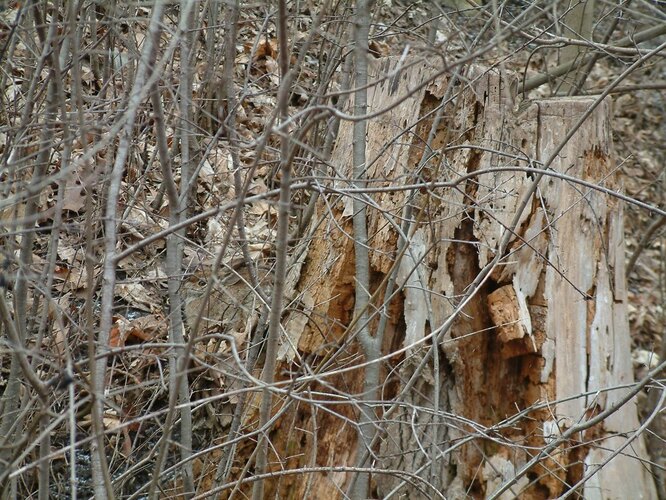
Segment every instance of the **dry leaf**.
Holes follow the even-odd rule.
[[[116,289],[117,295],[123,299],[127,304],[136,309],[152,312],[153,307],[160,307],[159,301],[156,296],[148,291],[149,290],[140,283],[134,283],[126,283],[117,285]]]
[[[63,201],[63,209],[73,212],[79,213],[84,206],[85,206],[86,198],[83,187],[77,181],[71,180],[73,181],[68,181],[65,187],[65,191]]]

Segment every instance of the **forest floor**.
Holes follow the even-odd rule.
[[[151,447],[157,424],[122,425],[127,421],[166,405],[168,397],[163,380],[168,370],[168,357],[159,345],[167,340],[166,278],[163,241],[155,241],[119,262],[111,347],[126,350],[112,360],[110,380],[116,412],[106,414],[105,427],[122,429],[111,443],[119,460]],[[89,283],[101,279],[102,259],[90,267],[85,255],[85,226],[100,223],[103,199],[94,199],[91,213],[87,192],[101,193],[101,184],[90,184],[90,176],[100,172],[87,163],[71,176],[64,187],[60,219],[54,215],[59,193],[57,184],[43,191],[40,200],[40,228],[62,223],[51,291],[54,306],[65,312],[66,323],[53,322],[50,340],[41,347],[54,359],[63,359],[67,350],[74,359],[86,358],[88,346],[84,328],[71,328],[86,322],[82,316]],[[241,20],[235,76],[244,83],[236,127],[247,146],[240,150],[240,158],[249,182],[248,196],[267,194],[277,187],[277,142],[270,140],[263,156],[257,160],[254,140],[262,134],[276,106],[277,46],[275,29],[247,16]],[[617,165],[628,195],[663,208],[666,177],[666,94],[651,89],[613,95],[614,113],[612,120]],[[637,378],[658,362],[666,324],[666,235],[663,224],[645,244],[641,243],[648,229],[656,223],[655,216],[634,207],[625,208],[627,262],[640,249],[632,271],[628,274],[629,312],[634,364]],[[139,111],[136,139],[122,185],[120,239],[124,249],[168,227],[168,205],[164,200],[160,170],[154,166],[156,152],[150,109]],[[207,212],[234,200],[235,191],[228,147],[224,138],[218,141],[205,114],[199,114],[198,147],[208,150],[194,188],[196,200],[190,214]],[[228,215],[217,215],[188,228],[185,256],[186,322],[191,324],[200,305],[198,301],[228,226]],[[225,310],[239,306],[245,313],[209,319],[202,325],[201,334],[221,328],[240,339],[245,338],[259,315],[260,305],[246,302],[246,295],[235,295],[234,285],[247,277],[240,270],[243,260],[240,245],[231,245],[222,261],[227,292],[214,295],[210,309]],[[98,99],[100,81],[86,62],[81,67],[83,90],[90,103],[87,133],[73,142],[72,159],[84,154],[87,147],[104,136],[115,116],[125,110],[117,108],[128,82],[118,77],[110,94],[118,95],[105,102]],[[261,286],[271,288],[276,214],[275,202],[267,197],[245,205],[250,256],[257,264]],[[415,9],[410,16],[401,16],[397,6],[381,8],[376,32],[391,30],[371,43],[372,55],[401,57],[407,43],[419,48],[426,33],[413,28],[425,14]],[[302,110],[321,83],[317,80],[322,54],[305,54],[289,112]],[[229,400],[211,416],[194,423],[202,444],[229,424],[235,401]],[[118,59],[132,55],[145,35],[148,15],[138,10],[138,18],[118,29],[134,42],[118,40]],[[205,352],[200,357],[203,363],[192,382],[195,399],[220,393],[231,387],[204,366]],[[18,45],[2,91],[7,97],[21,94],[22,57],[29,57],[27,47]],[[602,88],[625,68],[619,62],[602,58],[589,79],[588,92]],[[34,272],[38,275],[48,266],[51,231],[38,232],[33,251]],[[210,71],[204,59],[194,64],[194,98],[205,98]],[[666,81],[665,64],[656,65],[652,74],[643,72],[630,76],[625,83],[639,85],[647,79]],[[506,63],[506,69],[520,71],[527,62],[527,54],[518,53]],[[165,77],[166,87],[176,88],[179,62],[176,58]],[[18,3],[0,14],[5,27],[12,25]],[[94,164],[109,165],[112,148],[100,150]],[[495,64],[506,55],[497,50],[486,55],[481,64]],[[305,39],[313,19],[303,16],[298,30]],[[218,354],[226,347],[213,340],[202,348]],[[295,176],[307,176],[307,158],[296,165]],[[308,203],[305,195],[296,193],[293,202],[296,209]],[[51,169],[56,173],[62,152],[53,152]],[[60,437],[55,436],[54,444],[68,440],[64,426]],[[541,70],[539,62],[529,62],[531,73]],[[20,121],[21,106],[16,106],[12,121]],[[169,129],[169,140],[177,142],[177,130]],[[82,427],[91,426],[89,414],[81,420]],[[12,206],[0,216],[13,217]],[[445,25],[436,38],[446,38]],[[174,103],[170,103],[169,113],[177,114]],[[175,150],[174,165],[183,155]],[[303,40],[294,39],[295,52]],[[544,96],[543,88],[534,94]],[[132,480],[140,480],[135,471]]]

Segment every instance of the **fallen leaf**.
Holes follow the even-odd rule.
[[[133,308],[149,312],[152,312],[154,306],[159,306],[157,297],[150,293],[142,283],[133,282],[135,283],[125,283],[117,285],[116,289],[118,296],[122,298],[125,302]]]
[[[63,209],[66,210],[77,213],[85,206],[86,198],[83,187],[76,181],[67,182],[65,189],[63,200]]]

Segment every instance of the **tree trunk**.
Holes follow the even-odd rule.
[[[275,380],[295,380],[273,411],[285,411],[271,430],[270,470],[277,472],[300,468],[332,468],[297,474],[282,473],[266,483],[266,498],[342,498],[353,476],[360,409],[355,402],[364,386],[363,358],[358,343],[347,334],[354,329],[354,243],[351,237],[351,196],[363,196],[367,202],[371,273],[371,332],[377,329],[382,315],[386,315],[380,397],[374,408],[380,437],[374,444],[372,491],[381,498],[394,491],[394,498],[488,498],[507,480],[520,476],[502,498],[553,498],[566,492],[629,440],[636,439],[579,489],[584,498],[655,498],[654,484],[641,460],[646,458],[642,436],[632,436],[639,424],[633,400],[595,426],[558,440],[568,429],[612,407],[626,394],[633,379],[626,308],[622,206],[619,200],[583,185],[545,175],[522,212],[520,205],[538,174],[516,168],[538,167],[554,152],[594,98],[562,98],[519,103],[513,92],[518,78],[471,66],[457,81],[442,75],[423,85],[438,69],[419,62],[370,88],[368,113],[396,105],[367,123],[368,186],[386,190],[348,196],[329,195],[320,205],[289,274],[293,285]],[[619,191],[620,187],[612,150],[609,102],[602,102],[549,165],[551,171]],[[329,173],[337,179],[329,185],[341,192],[351,187],[351,123],[343,122]],[[391,72],[399,62],[383,58],[370,67],[373,80]],[[387,302],[384,294],[395,263],[397,292]],[[525,473],[519,471],[543,449],[549,452]],[[409,243],[401,256],[398,228],[402,228]],[[450,96],[438,121],[436,111],[448,89]]]

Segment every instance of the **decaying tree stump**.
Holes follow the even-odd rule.
[[[354,311],[354,259],[350,195],[367,199],[374,303],[372,330],[386,316],[381,400],[375,407],[379,435],[369,467],[376,468],[372,484],[380,498],[394,491],[399,498],[436,498],[435,490],[447,498],[487,497],[571,426],[597,415],[622,399],[633,381],[626,310],[622,206],[619,200],[582,185],[546,174],[513,228],[520,202],[536,177],[535,170],[521,171],[521,167],[539,168],[595,99],[562,98],[524,102],[512,93],[516,77],[471,67],[453,83],[447,73],[422,86],[438,69],[421,62],[391,75],[397,61],[386,59],[374,64],[372,77],[391,76],[370,89],[370,112],[391,108],[368,122],[368,187],[386,189],[343,195],[351,185],[351,123],[342,125],[328,173],[337,179],[327,186],[340,192],[323,197],[290,276],[294,286],[286,318],[277,379],[302,378],[274,408],[284,412],[271,431],[273,472],[296,468],[339,467],[330,471],[280,475],[266,484],[266,494],[287,498],[341,498],[349,483],[356,460],[358,406],[352,400],[363,388],[363,355],[348,330]],[[559,443],[500,498],[553,498],[565,492],[631,438],[639,425],[635,406],[631,401],[602,422]],[[613,154],[608,102],[602,102],[549,166],[551,171],[616,190],[620,189]],[[640,436],[588,481],[580,492],[586,498],[654,498],[654,485],[644,464],[644,445]],[[399,292],[384,306],[385,282],[396,261],[400,226],[410,242],[396,273]],[[425,143],[449,85],[452,98],[444,107],[431,146]],[[505,252],[494,259],[505,231],[513,231]],[[495,261],[484,280],[472,287],[477,275]]]

